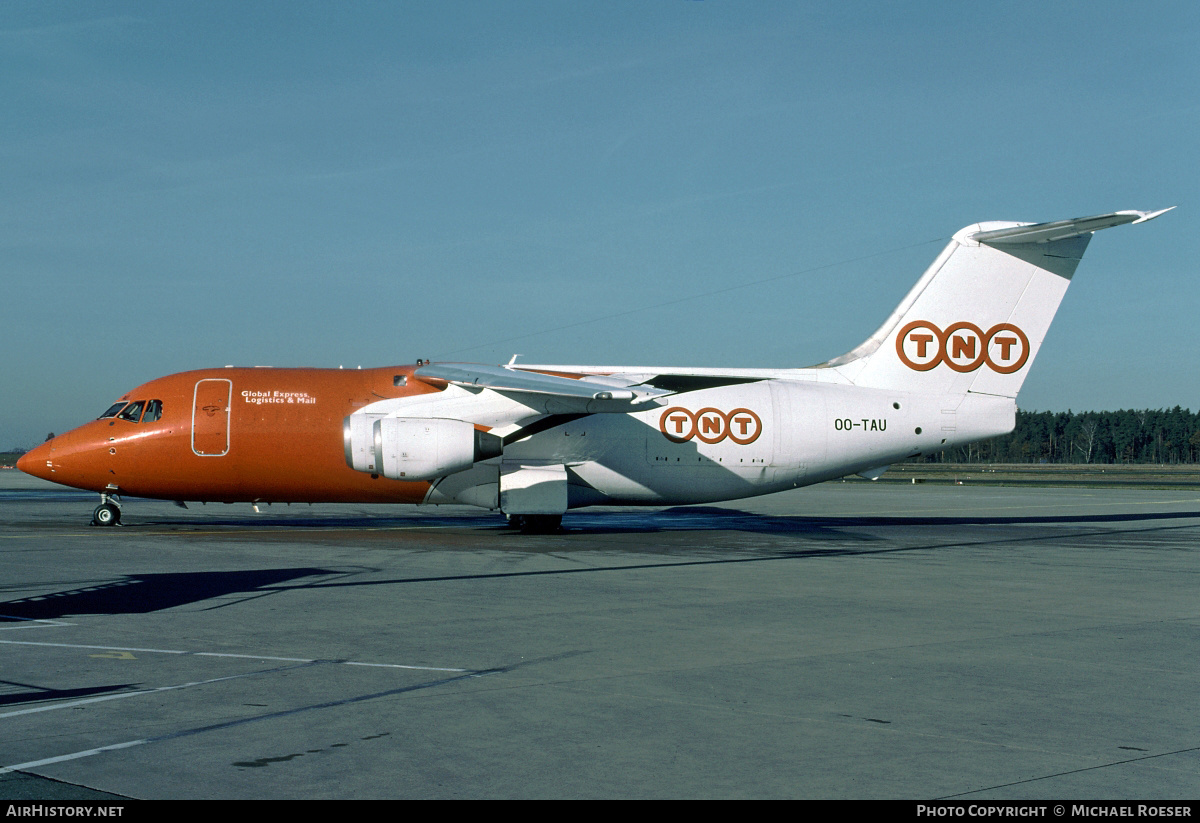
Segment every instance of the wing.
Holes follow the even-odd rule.
[[[508,395],[537,395],[539,400],[554,398],[556,411],[585,413],[624,413],[643,410],[656,399],[672,395],[674,391],[645,384],[630,384],[622,379],[582,375],[577,378],[497,366],[432,363],[420,367],[413,373],[417,379],[433,384],[453,384],[469,388],[488,389]]]

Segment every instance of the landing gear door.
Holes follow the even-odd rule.
[[[227,379],[204,379],[197,382],[195,386],[192,419],[192,451],[199,456],[224,456],[229,450],[230,409],[232,392],[232,381]]]
[[[568,499],[566,467],[562,464],[530,465],[502,462],[500,473],[500,507],[505,514],[536,515],[560,515],[567,510]]]

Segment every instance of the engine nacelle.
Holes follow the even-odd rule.
[[[347,463],[354,469],[383,475],[390,478],[410,481],[429,480],[468,469],[476,462],[500,455],[503,449],[500,437],[476,429],[471,423],[456,419],[379,417],[375,415],[352,415],[345,420],[344,431]]]

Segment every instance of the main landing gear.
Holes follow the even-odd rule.
[[[101,493],[101,502],[94,511],[91,526],[115,526],[120,525],[121,509],[120,499],[118,495]]]

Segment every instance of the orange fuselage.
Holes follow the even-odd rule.
[[[377,400],[437,392],[438,388],[413,378],[414,366],[357,370],[327,369],[227,368],[180,373],[145,383],[120,398],[128,403],[159,401],[156,414],[104,417],[47,441],[20,458],[20,470],[61,484],[99,492],[184,501],[323,502],[421,503],[430,488],[428,482],[405,482],[352,470],[345,461],[342,420],[353,412]]]

